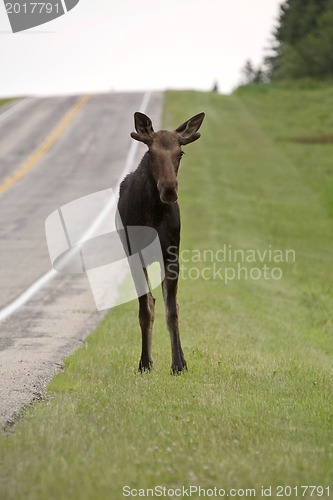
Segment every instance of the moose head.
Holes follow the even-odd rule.
[[[131,137],[136,140],[145,143],[149,148],[150,166],[151,172],[155,180],[159,192],[160,198],[163,203],[173,203],[177,201],[178,197],[177,192],[178,186],[177,175],[181,158],[183,154],[182,147],[183,146],[195,141],[200,137],[199,129],[205,116],[205,113],[200,113],[194,116],[182,124],[174,131],[162,130],[155,132],[153,128],[151,119],[143,113],[137,112],[134,115],[135,126],[136,132],[131,132]]]

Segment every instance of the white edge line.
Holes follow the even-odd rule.
[[[0,310],[0,321],[4,320],[13,314],[18,309],[31,299],[39,290],[53,279],[59,273],[52,268],[44,274],[31,285],[18,297],[4,308]],[[125,166],[121,174],[118,182],[114,190],[116,194],[119,190],[120,184],[126,174],[129,173],[133,166],[133,164],[139,143],[136,141],[131,144],[129,152],[126,159]],[[106,209],[110,210],[114,205],[116,197],[112,197],[112,202],[110,202],[96,218],[92,224],[88,229],[85,235],[91,233],[94,228],[101,223],[107,213]],[[151,92],[145,92],[139,110],[144,113],[148,105],[151,96]]]
[[[22,100],[21,100],[17,103],[9,107],[10,108],[4,111],[4,112],[0,114],[0,123],[8,117],[10,116],[27,104],[32,101],[32,98],[29,98],[27,97]]]

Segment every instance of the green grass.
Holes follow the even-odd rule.
[[[13,429],[0,436],[0,497],[6,499],[121,499],[124,484],[136,488],[163,486],[199,485],[203,487],[256,488],[259,498],[262,485],[332,485],[333,456],[332,341],[333,278],[332,273],[332,145],[307,145],[290,142],[289,137],[308,134],[332,133],[333,87],[295,90],[268,87],[257,89],[242,89],[231,96],[189,92],[167,92],[163,124],[173,127],[203,109],[207,114],[200,141],[186,147],[180,174],[180,201],[182,212],[182,250],[219,250],[225,245],[244,250],[294,249],[296,262],[272,263],[265,260],[266,266],[282,268],[282,280],[234,280],[226,284],[223,279],[181,280],[179,294],[182,342],[189,367],[189,373],[174,377],[169,375],[171,358],[160,292],[155,293],[158,300],[154,334],[154,372],[141,376],[136,373],[140,348],[136,302],[116,308],[88,339],[85,346],[65,361],[65,368],[49,386],[47,401],[36,404],[26,412]],[[212,268],[212,262],[189,263],[182,261],[188,273],[190,265],[201,272],[205,267]],[[252,267],[262,267],[264,263],[242,263],[249,273]],[[222,263],[217,266],[236,268],[238,263]]]
[[[0,99],[0,107],[11,101],[13,99],[7,98],[4,98]]]

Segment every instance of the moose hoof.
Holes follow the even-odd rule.
[[[184,364],[174,365],[171,366],[171,374],[174,375],[179,375],[184,372],[187,371],[187,366],[185,362]]]
[[[139,363],[139,365],[138,372],[142,373],[144,372],[148,372],[152,370],[153,368],[153,364],[152,360],[146,362],[141,359]]]

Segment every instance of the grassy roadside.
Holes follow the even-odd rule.
[[[3,98],[1,99],[0,97],[0,107],[8,103],[14,99],[8,98]]]
[[[333,145],[305,145],[286,141],[287,137],[309,133],[304,118],[307,112],[311,126],[333,131],[333,124],[323,122],[321,115],[333,99],[333,89],[292,92],[265,88],[261,91],[249,89],[227,97],[195,92],[167,93],[164,117],[165,126],[175,126],[202,109],[207,113],[201,140],[187,147],[180,174],[180,198],[182,221],[183,276],[179,293],[182,339],[190,373],[175,378],[169,375],[170,351],[159,290],[154,335],[154,372],[144,377],[136,374],[140,343],[137,318],[137,306],[133,302],[115,309],[89,338],[85,347],[66,360],[64,372],[55,377],[49,388],[48,400],[28,410],[12,431],[0,436],[0,499],[121,499],[124,484],[136,488],[190,485],[230,488],[256,488],[258,497],[262,486],[329,485],[332,481],[333,455],[332,354],[332,209],[327,191],[332,173],[329,164]],[[224,283],[226,265],[236,271],[238,262],[185,262],[197,250],[219,251],[225,245],[241,250],[292,249],[296,255],[296,262],[244,262],[241,278]],[[244,279],[253,267],[262,268],[263,264],[281,268],[283,279]],[[206,268],[212,272],[214,264],[224,272],[215,279],[204,279],[202,272]],[[189,272],[201,275],[196,279],[187,279]]]

